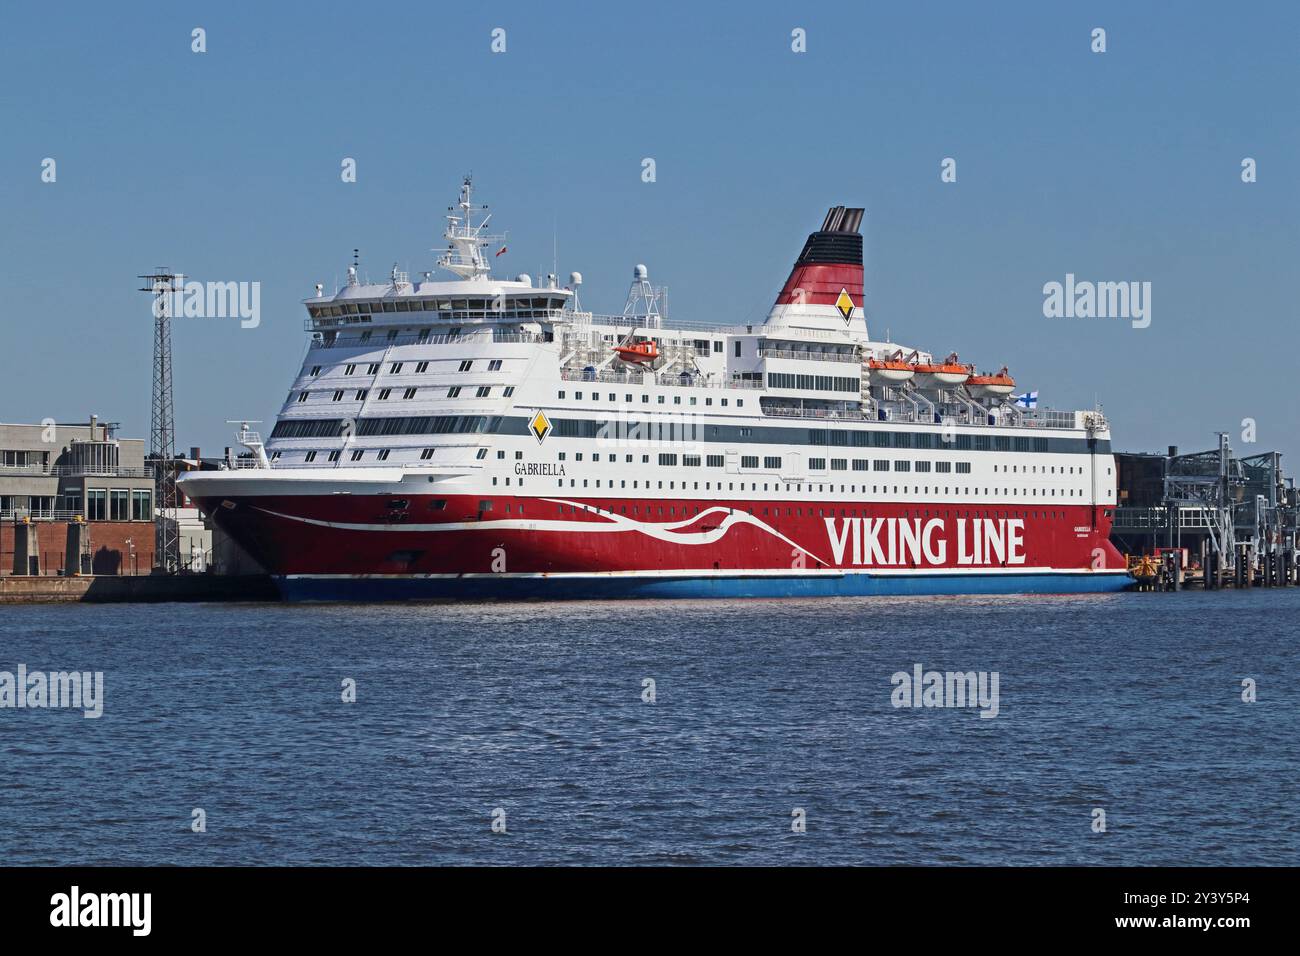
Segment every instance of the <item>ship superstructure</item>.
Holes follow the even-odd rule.
[[[903,344],[870,338],[864,308],[861,208],[834,207],[808,238],[764,323],[732,327],[670,321],[644,266],[637,265],[624,313],[595,316],[577,302],[582,276],[496,279],[489,264],[500,237],[490,236],[467,179],[449,216],[440,266],[455,279],[413,281],[395,267],[385,283],[362,283],[355,263],[343,288],[305,300],[310,340],[301,369],[266,440],[244,430],[248,455],[230,460],[228,470],[187,475],[182,489],[268,569],[291,599],[512,596],[880,594],[1109,590],[1127,585],[1123,560],[1107,541],[1116,488],[1108,425],[1100,411],[1026,411],[1012,402],[1013,378]]]

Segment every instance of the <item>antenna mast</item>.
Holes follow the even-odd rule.
[[[155,273],[141,276],[148,284],[140,290],[153,293],[154,336],[151,427],[151,454],[155,471],[155,565],[165,573],[174,573],[180,565],[177,511],[176,464],[174,449],[174,417],[172,359],[170,329],[172,295],[183,288],[183,274],[171,274],[165,267],[159,267]]]

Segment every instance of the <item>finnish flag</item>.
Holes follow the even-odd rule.
[[[1038,401],[1038,392],[1035,390],[1014,397],[1014,401],[1017,406],[1028,409],[1036,409]]]

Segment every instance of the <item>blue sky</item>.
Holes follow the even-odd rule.
[[[1222,428],[1242,453],[1278,449],[1299,469],[1296,270],[1300,249],[1300,5],[1167,3],[647,4],[283,4],[231,3],[9,4],[0,49],[0,257],[8,291],[0,356],[0,421],[79,420],[92,412],[148,438],[152,322],[136,276],[162,263],[200,280],[261,282],[262,326],[243,330],[235,320],[178,320],[175,331],[177,447],[231,445],[226,418],[274,418],[305,348],[301,299],[340,280],[356,246],[371,277],[431,268],[445,207],[468,170],[510,237],[503,272],[549,272],[556,241],[561,274],[582,270],[586,307],[619,312],[636,261],[668,287],[670,316],[729,324],[762,319],[807,234],[833,203],[865,206],[867,310],[874,331],[993,369],[1002,365],[1054,407],[1105,406],[1119,449],[1210,448]],[[1045,319],[1042,285],[1070,274],[1096,281],[1151,281],[1152,326],[1142,330],[1120,320]],[[942,158],[957,159],[957,183],[939,181]],[[342,158],[357,159],[358,182],[340,181]],[[208,52],[191,53],[192,28],[206,29]],[[1092,28],[1107,30],[1107,52],[1090,52]],[[1258,182],[1241,182],[1242,158],[1257,160]],[[41,183],[43,158],[57,160],[57,183]],[[791,52],[793,28],[806,29],[808,53]],[[506,53],[490,52],[491,30],[506,29]],[[656,159],[657,182],[641,182],[642,158]],[[1241,421],[1256,420],[1258,442],[1242,444]]]

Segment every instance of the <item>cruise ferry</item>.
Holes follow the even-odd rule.
[[[736,327],[671,321],[645,267],[637,264],[623,314],[595,315],[579,303],[582,275],[494,278],[491,265],[505,248],[466,178],[448,216],[440,278],[427,271],[417,282],[395,268],[384,283],[363,282],[354,258],[344,287],[306,299],[307,353],[269,436],[242,427],[243,452],[220,469],[181,477],[180,488],[273,575],[287,600],[347,599],[828,596],[1109,591],[1129,584],[1122,558],[1108,541],[1117,488],[1108,424],[1099,410],[1053,411],[1018,407],[1009,370],[983,371],[959,358],[871,337],[864,312],[862,209],[836,206],[808,237],[764,322]]]

